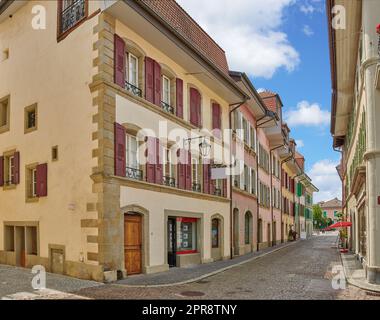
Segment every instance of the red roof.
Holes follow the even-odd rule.
[[[163,1],[155,0],[140,0],[152,10],[170,26],[195,47],[198,49],[201,54],[207,58],[219,69],[224,73],[228,75],[229,70],[226,56],[224,51],[193,19],[175,0],[167,0]]]
[[[259,93],[265,104],[268,109],[274,112],[277,112],[277,100],[278,96],[277,94],[270,91],[264,91]]]

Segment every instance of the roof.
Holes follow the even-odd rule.
[[[217,68],[221,70],[224,74],[229,75],[229,70],[226,55],[224,50],[208,35],[186,11],[174,0],[159,1],[155,0],[140,0],[152,10],[189,42],[193,44],[204,56],[208,57]]]
[[[282,107],[282,105],[283,105],[279,95],[277,93],[267,90],[259,93],[265,104],[268,109],[274,112],[277,112],[277,101],[279,101]]]
[[[336,198],[329,200],[325,202],[320,202],[319,204],[321,208],[341,208],[342,206],[342,201],[337,198]]]

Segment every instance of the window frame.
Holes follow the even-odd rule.
[[[125,159],[126,165],[126,167],[138,170],[140,169],[139,166],[139,143],[136,136],[127,132],[126,135],[126,147],[125,145],[126,153]],[[136,149],[135,156],[136,164],[135,168],[133,165],[135,164],[130,163],[130,156],[132,151],[130,147],[131,145],[130,140],[134,139],[136,143]]]
[[[6,107],[5,124],[1,126],[0,127],[0,134],[6,132],[10,130],[10,95],[9,95],[0,99],[0,104],[4,104],[6,101]],[[1,109],[0,111],[1,113]]]
[[[171,79],[167,76],[164,74],[162,74],[162,98],[161,96],[162,102],[163,102],[170,106],[171,106]],[[167,81],[168,86],[167,91],[167,101],[165,101],[165,81]]]
[[[84,16],[68,29],[63,32],[62,31],[62,20],[63,4],[63,0],[58,0],[57,11],[57,40],[58,42],[64,39],[84,22],[88,19],[88,13],[89,1],[87,0],[83,0],[85,4],[85,11]]]
[[[38,128],[38,106],[36,102],[35,104],[33,104],[24,108],[24,134],[26,134],[37,130]],[[35,117],[34,122],[35,120],[34,126],[30,127],[29,126],[29,113],[34,111],[35,115]]]
[[[137,56],[130,52],[127,52],[126,57],[126,68],[127,68],[126,72],[126,76],[128,83],[129,83],[137,88],[139,88],[139,76],[140,78],[139,69],[139,59]],[[132,59],[136,61],[136,65],[135,72],[134,71],[136,78],[136,83],[132,83],[132,81],[131,79],[133,75],[131,65],[131,61]]]

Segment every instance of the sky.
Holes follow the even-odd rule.
[[[330,200],[335,197],[341,198],[341,183],[335,168],[339,164],[340,154],[333,150],[330,132],[331,88],[327,22],[324,0],[176,0],[225,51],[230,69],[247,73],[255,87],[260,91],[266,89],[278,93],[284,105],[283,115],[291,130],[290,136],[296,140],[297,148],[306,158],[305,170],[320,191],[314,195],[314,202]]]

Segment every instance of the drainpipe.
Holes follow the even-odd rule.
[[[232,180],[232,176],[230,175],[230,204],[230,259],[234,258],[233,257],[233,220],[232,193],[233,195],[232,188],[232,184],[233,186]],[[229,111],[229,127],[231,130],[232,126],[232,116],[233,112],[240,108],[241,106],[247,102],[247,98],[245,98],[244,101],[237,103],[228,105],[233,108]],[[230,153],[230,166],[232,169],[232,146],[233,140],[231,134]]]
[[[272,234],[273,232],[273,214],[274,216],[273,207],[273,180],[272,169],[273,171],[272,164],[272,157],[273,151],[280,148],[284,146],[284,144],[280,145],[279,145],[271,149],[270,150],[269,156],[270,162],[270,192],[271,198],[270,196],[271,204],[271,220]],[[282,228],[281,224],[282,220],[282,213],[281,211],[281,216],[280,227]],[[276,244],[273,244],[273,233],[272,235],[272,246]]]

